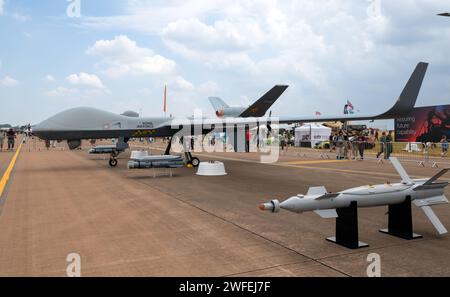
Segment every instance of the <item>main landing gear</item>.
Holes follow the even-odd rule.
[[[114,168],[115,167],[118,165],[118,162],[117,158],[119,154],[117,151],[113,151],[110,155],[109,166]]]
[[[187,166],[191,166],[195,168],[199,167],[200,163],[200,159],[196,157],[193,157],[191,152],[185,152],[185,156],[187,161]],[[165,151],[165,155],[170,155],[171,148],[172,144],[172,137],[169,141],[169,143]]]
[[[200,163],[200,159],[192,156],[191,152],[186,152],[185,155],[187,160],[187,164],[188,166],[191,165],[195,168],[199,167]]]

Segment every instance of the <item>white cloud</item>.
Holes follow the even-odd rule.
[[[202,22],[196,18],[191,19],[183,19],[170,23],[162,31],[162,36],[167,40],[178,40],[192,48],[206,50],[225,50],[240,50],[254,48],[263,42],[265,37],[258,23],[253,21],[246,22],[242,21],[231,22],[230,20],[221,20],[217,21],[211,26]]]
[[[45,93],[46,96],[51,97],[55,97],[64,98],[76,96],[76,98],[93,98],[98,97],[104,95],[110,95],[111,91],[105,87],[103,83],[97,75],[82,72],[78,74],[71,74],[66,78],[68,83],[74,87],[59,86],[55,89],[49,91]],[[49,74],[44,79],[49,82],[53,82],[57,80],[53,76]]]
[[[12,13],[11,16],[14,20],[21,22],[31,21],[31,17],[27,15],[23,15],[19,13]]]
[[[4,78],[0,80],[0,84],[5,87],[14,87],[18,85],[19,83],[19,81],[15,79],[10,77],[11,76],[5,76]]]
[[[241,98],[256,99],[274,84],[290,84],[290,88],[274,107],[274,114],[313,114],[317,109],[323,113],[340,113],[347,98],[366,111],[379,111],[392,104],[416,63],[422,60],[431,63],[418,105],[429,105],[448,102],[450,83],[448,49],[450,45],[450,29],[447,18],[435,17],[436,12],[445,11],[440,0],[419,0],[381,1],[381,12],[367,14],[368,6],[376,1],[327,0],[323,2],[306,0],[219,0],[215,1],[193,0],[134,0],[124,2],[121,15],[105,17],[86,17],[79,20],[76,28],[104,30],[103,34],[114,32],[129,32],[134,35],[106,38],[90,45],[86,52],[96,59],[95,73],[101,77],[121,78],[115,89],[126,88],[146,96],[141,100],[151,109],[153,103],[161,100],[164,82],[169,87],[172,112],[184,115],[194,106],[210,107],[206,96],[215,95],[232,100],[231,104],[242,105]]]
[[[160,34],[162,29],[169,23],[184,18],[188,19],[197,17],[204,14],[221,9],[224,6],[230,2],[226,0],[205,1],[203,0],[192,0],[188,1],[182,0],[160,1],[148,0],[134,0],[126,2],[124,14],[115,16],[101,17],[85,17],[82,21],[82,25],[90,29],[105,30],[121,28],[126,28],[140,32],[145,34],[156,35]]]
[[[78,94],[79,92],[79,90],[75,88],[74,88],[59,87],[55,89],[47,92],[46,91],[45,95],[51,97],[65,97],[71,95]]]
[[[4,12],[5,0],[0,0],[0,14],[1,16]]]
[[[44,79],[45,81],[50,82],[54,82],[56,81],[55,77],[49,74],[45,76]]]
[[[153,53],[151,49],[139,47],[136,42],[127,37],[128,36],[120,35],[111,40],[98,40],[93,46],[89,47],[86,53],[93,56],[97,56],[101,58],[101,62],[97,65],[102,68],[102,73],[113,78],[119,78],[128,75],[143,75],[147,74],[151,75],[168,74],[172,73],[176,66],[175,62],[160,55]]]
[[[68,82],[73,85],[76,85],[89,87],[99,89],[105,89],[105,87],[99,77],[93,74],[90,74],[82,72],[83,73],[76,74],[72,74],[67,77]]]
[[[78,98],[76,99],[85,98],[94,98],[102,96],[111,94],[111,92],[107,89],[94,89],[70,88],[62,86],[60,86],[55,89],[47,92],[44,94],[49,97],[68,98]]]
[[[220,91],[220,87],[216,82],[212,81],[207,81],[207,82],[200,84],[197,88],[198,92],[207,96],[212,96],[216,94],[216,93]]]
[[[181,76],[177,76],[173,78],[172,78],[170,82],[170,86],[174,89],[180,91],[191,91],[195,89],[195,88],[193,84],[182,77]]]

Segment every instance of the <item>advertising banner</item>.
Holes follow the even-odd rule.
[[[435,106],[415,108],[409,116],[395,120],[395,129],[396,141],[401,142],[431,142],[436,143],[440,141],[443,135],[447,135],[447,138],[450,139],[450,105],[443,105],[439,106]]]

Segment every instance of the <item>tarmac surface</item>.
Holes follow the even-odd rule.
[[[0,276],[65,276],[68,263],[65,259],[69,253],[78,253],[81,257],[81,271],[83,276],[365,276],[368,265],[367,257],[371,253],[380,254],[382,276],[450,276],[450,235],[438,236],[431,224],[420,210],[413,207],[414,231],[423,235],[423,239],[407,241],[377,232],[387,225],[386,207],[359,209],[359,240],[369,243],[370,247],[357,250],[350,250],[326,241],[326,237],[334,235],[335,223],[333,219],[323,219],[314,213],[294,214],[283,211],[278,214],[260,212],[258,204],[275,199],[283,200],[299,193],[306,193],[309,187],[324,185],[330,191],[338,191],[359,185],[399,181],[398,175],[389,163],[377,164],[374,160],[362,161],[338,161],[328,159],[300,157],[298,153],[284,153],[276,164],[260,164],[258,154],[231,153],[197,154],[202,160],[224,161],[228,175],[221,177],[199,177],[195,169],[183,168],[174,170],[173,178],[163,174],[160,170],[154,179],[152,170],[130,170],[125,168],[130,152],[122,154],[117,168],[110,168],[102,155],[88,155],[84,150],[74,151],[58,148],[47,151],[41,142],[29,140],[20,153],[0,203]],[[405,163],[406,170],[412,177],[430,177],[440,170],[430,166],[420,167],[414,163]],[[450,205],[432,207],[445,226],[450,227]],[[0,153],[0,178],[12,157],[12,153]],[[450,195],[450,186],[445,193]]]

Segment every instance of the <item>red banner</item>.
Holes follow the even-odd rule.
[[[435,106],[415,108],[410,115],[395,120],[395,129],[396,141],[403,142],[431,142],[436,143],[440,141],[443,135],[447,135],[447,138],[450,139],[450,105],[444,105],[440,106]]]

